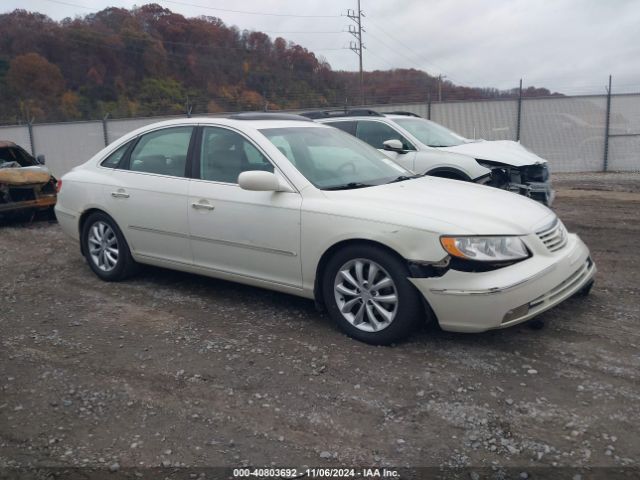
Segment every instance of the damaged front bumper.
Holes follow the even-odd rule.
[[[442,329],[449,331],[466,332],[477,332],[508,327],[525,321],[557,305],[588,286],[593,280],[596,270],[588,249],[576,234],[568,234],[566,245],[561,250],[550,252],[535,234],[527,238],[527,245],[533,254],[529,259],[497,270],[482,272],[467,272],[450,269],[440,277],[409,278],[426,299],[436,316]]]
[[[487,185],[503,189],[529,197],[546,205],[551,206],[555,198],[555,193],[551,184],[549,170],[547,164],[536,164],[517,167],[510,166],[493,162],[478,160],[478,163],[490,169],[491,171]]]
[[[552,187],[550,182],[530,182],[525,184],[521,183],[512,183],[510,182],[505,184],[502,188],[531,198],[544,204],[544,205],[551,206],[555,198],[555,191]]]

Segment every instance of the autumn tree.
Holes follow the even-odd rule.
[[[20,103],[32,115],[44,116],[48,112],[55,110],[58,106],[65,87],[64,79],[59,68],[37,53],[29,53],[15,57],[11,62],[7,75],[7,85],[17,98]]]

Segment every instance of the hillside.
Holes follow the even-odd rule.
[[[44,15],[20,10],[0,15],[0,110],[0,123],[17,123],[33,117],[37,122],[101,118],[107,113],[113,117],[143,116],[182,113],[190,108],[195,113],[264,109],[290,109],[353,104],[358,102],[358,73],[333,71],[327,62],[301,46],[279,37],[274,39],[261,32],[241,31],[214,17],[186,18],[154,3],[133,9],[107,8],[97,13],[56,22]],[[437,79],[422,71],[411,69],[365,72],[365,98],[368,103],[423,101],[429,91],[435,92]],[[446,81],[442,86],[444,98],[490,98],[515,95],[513,91],[461,87]],[[550,95],[547,89],[532,89],[528,95]]]

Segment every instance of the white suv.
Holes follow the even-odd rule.
[[[301,114],[322,123],[333,126],[353,135],[385,153],[396,162],[415,173],[485,184],[515,192],[529,197],[550,206],[555,196],[549,179],[548,162],[524,148],[519,142],[475,140],[467,139],[436,123],[409,112],[399,112],[381,113],[366,109],[351,110],[316,111]]]

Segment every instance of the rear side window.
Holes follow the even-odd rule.
[[[344,131],[354,136],[356,135],[356,129],[357,123],[354,121],[337,121],[335,122],[324,122],[326,124]]]
[[[130,141],[116,150],[111,154],[104,160],[102,161],[101,166],[108,168],[117,168],[125,154],[130,145]]]
[[[132,151],[129,163],[129,170],[133,171],[180,177],[184,177],[189,146],[194,127],[173,127],[149,133],[142,136]]]
[[[377,149],[383,149],[385,141],[393,139],[396,139],[401,141],[405,150],[415,150],[415,147],[402,135],[388,125],[381,122],[373,121],[358,121],[356,136],[370,145]]]

